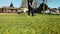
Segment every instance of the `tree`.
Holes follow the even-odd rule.
[[[60,10],[60,7],[58,7],[58,10]]]
[[[43,5],[42,10],[43,8],[43,14],[45,14],[45,7],[46,9],[45,5],[47,0],[41,0],[43,1]]]
[[[2,8],[0,8],[0,12],[2,12]]]
[[[27,0],[22,0],[22,4],[21,7],[27,8],[28,4],[27,5]]]
[[[45,12],[46,4],[52,0],[41,0],[39,1],[41,2],[42,1],[43,5],[42,6],[43,14],[45,14]]]
[[[39,10],[42,14],[41,10],[42,12],[44,10],[43,14],[45,14],[45,12],[48,8],[48,5],[47,5],[43,3],[41,3],[39,7]],[[46,8],[43,8],[43,4],[44,6]]]
[[[60,14],[60,7],[58,7],[59,12]]]

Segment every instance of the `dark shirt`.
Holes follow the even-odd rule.
[[[32,7],[29,5],[30,2],[31,4],[32,5],[33,0],[28,0],[28,6],[28,7]]]

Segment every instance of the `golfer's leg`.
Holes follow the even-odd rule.
[[[30,16],[30,8],[28,11],[28,16]]]
[[[33,8],[31,9],[32,15],[33,17],[34,15],[34,9]]]

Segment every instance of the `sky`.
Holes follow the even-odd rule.
[[[0,0],[0,7],[5,6],[10,6],[11,2],[13,3],[14,7],[20,7],[22,3],[22,0]]]
[[[49,7],[53,8],[57,8],[60,7],[60,0],[51,0],[51,1],[47,3]]]
[[[9,6],[11,2],[13,3],[14,7],[20,7],[22,4],[22,0],[0,0],[0,7],[5,6]],[[52,1],[48,1],[47,4],[50,8],[56,8],[60,7],[60,0],[50,0]]]

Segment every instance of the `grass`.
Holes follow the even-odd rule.
[[[0,34],[60,34],[60,15],[48,15],[36,14],[36,16],[34,17],[31,16],[29,17],[28,18],[26,14],[0,14]]]

